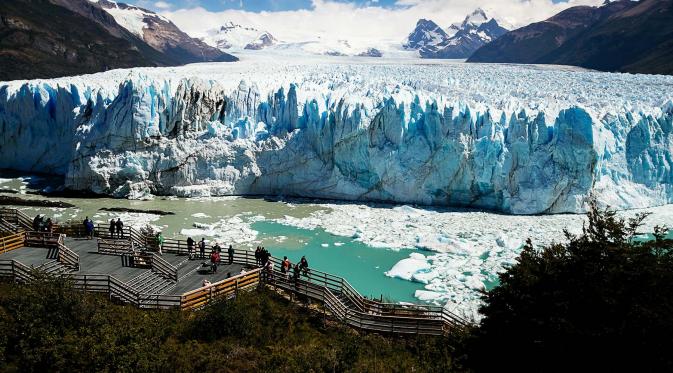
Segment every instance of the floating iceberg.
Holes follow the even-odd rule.
[[[227,64],[201,64],[175,68],[145,68],[58,79],[0,83],[0,168],[63,174],[66,188],[124,197],[145,197],[149,194],[199,196],[262,194],[434,205],[477,207],[515,214],[582,212],[589,195],[595,195],[601,202],[620,208],[655,206],[673,202],[673,106],[671,102],[673,77],[614,74],[523,66],[433,63],[426,66],[412,62],[308,63],[264,60]]]

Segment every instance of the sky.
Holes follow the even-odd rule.
[[[599,5],[605,0],[156,0],[126,0],[131,3],[153,10],[169,18],[179,27],[193,37],[203,37],[209,29],[214,29],[228,21],[269,32],[281,41],[294,42],[321,39],[348,40],[355,43],[403,41],[413,29],[419,18],[431,19],[444,28],[463,20],[465,16],[481,6],[490,15],[512,27],[520,27],[530,23],[543,20],[569,7],[579,5]]]

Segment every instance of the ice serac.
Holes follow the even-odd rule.
[[[569,105],[550,116],[548,112],[521,107],[512,110],[432,98],[395,92],[348,97],[331,83],[332,90],[323,91],[308,83],[258,87],[254,81],[246,80],[234,85],[199,78],[159,79],[135,72],[122,80],[116,88],[104,88],[79,81],[68,85],[60,81],[29,82],[22,85],[6,85],[0,89],[0,167],[4,168],[64,174],[66,188],[133,198],[148,194],[191,196],[265,194],[356,200],[476,207],[517,214],[576,212],[584,209],[588,197],[593,194],[602,202],[618,207],[643,207],[673,202],[672,135],[673,105],[663,106],[647,114],[627,111],[599,116],[581,105]]]

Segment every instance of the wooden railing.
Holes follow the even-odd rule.
[[[26,230],[32,230],[32,219],[25,214],[21,211],[17,209],[7,208],[0,208],[0,218],[6,221],[22,228]]]
[[[152,254],[151,267],[152,271],[157,273],[163,277],[170,280],[177,282],[178,280],[178,269],[174,266],[165,260],[159,255],[155,253]]]
[[[97,249],[98,253],[102,254],[111,255],[121,255],[133,253],[132,241],[128,240],[108,239],[98,238],[97,245]]]
[[[0,277],[7,277],[22,283],[26,283],[34,279],[30,268],[15,260],[0,260]]]
[[[22,228],[17,225],[10,222],[0,217],[0,236],[13,235],[11,234],[19,233],[24,231],[26,230]]]
[[[87,292],[102,293],[108,294],[111,299],[116,299],[122,302],[127,303],[143,308],[159,308],[163,309],[181,307],[181,295],[140,294],[122,281],[111,275],[103,274],[79,274],[66,276],[72,282],[74,289]],[[33,272],[30,268],[15,260],[0,260],[0,277],[4,277],[11,278],[18,282],[27,283],[34,280]]]
[[[181,298],[181,308],[184,310],[191,310],[201,308],[214,299],[235,297],[239,291],[249,289],[258,286],[260,278],[260,273],[261,269],[256,269],[243,274],[241,274],[191,291],[183,294]]]
[[[328,311],[348,325],[365,330],[393,333],[434,334],[446,334],[466,326],[468,322],[443,307],[430,305],[406,305],[384,302],[365,298],[343,278],[313,269],[303,274],[298,281],[288,280],[279,270],[281,261],[273,256],[271,260],[274,264],[273,274],[263,274],[259,269],[244,275],[238,276],[183,294],[180,301],[180,307],[184,309],[200,308],[214,298],[232,296],[239,290],[253,286],[265,277],[267,284],[280,288],[293,294],[301,295],[322,303]],[[153,250],[157,247],[156,238],[147,236],[131,227],[124,227],[124,240],[113,239],[114,243],[107,244],[110,250],[126,250],[132,241],[135,245]],[[155,255],[152,259],[152,269],[171,279],[178,280],[177,268]],[[164,239],[163,253],[187,254],[188,248],[186,240]],[[256,266],[255,254],[247,250],[235,250],[233,262],[247,266]],[[152,296],[144,295],[145,302],[160,304],[164,299],[157,295]],[[96,236],[103,237],[109,236],[109,231],[100,226],[95,229]],[[59,229],[69,229],[73,232],[84,232],[84,228],[63,227]],[[223,248],[223,261],[227,262],[226,248]],[[99,240],[99,252],[101,244],[105,240]],[[209,245],[207,252],[213,250]],[[132,302],[139,305],[141,301]],[[49,240],[46,236],[42,239]]]
[[[20,232],[22,233],[17,233],[12,235],[0,238],[0,255],[10,251],[23,247],[25,244],[25,232]]]
[[[79,262],[79,255],[71,250],[61,242],[62,240],[58,244],[58,261],[67,267],[74,271],[79,271],[80,267]]]
[[[64,235],[59,233],[39,232],[27,231],[25,234],[25,242],[24,246],[37,247],[54,248],[58,250],[58,261],[67,267],[75,271],[79,271],[79,255],[67,247],[64,243]]]

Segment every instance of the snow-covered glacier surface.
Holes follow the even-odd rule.
[[[589,195],[618,208],[645,207],[673,202],[673,103],[673,77],[601,73],[551,67],[463,64],[411,60],[329,59],[248,58],[238,63],[198,64],[175,68],[140,68],[67,78],[0,83],[0,168],[63,174],[66,188],[135,198],[150,194],[194,196],[263,194],[438,205],[471,206],[515,214],[581,212]]]

